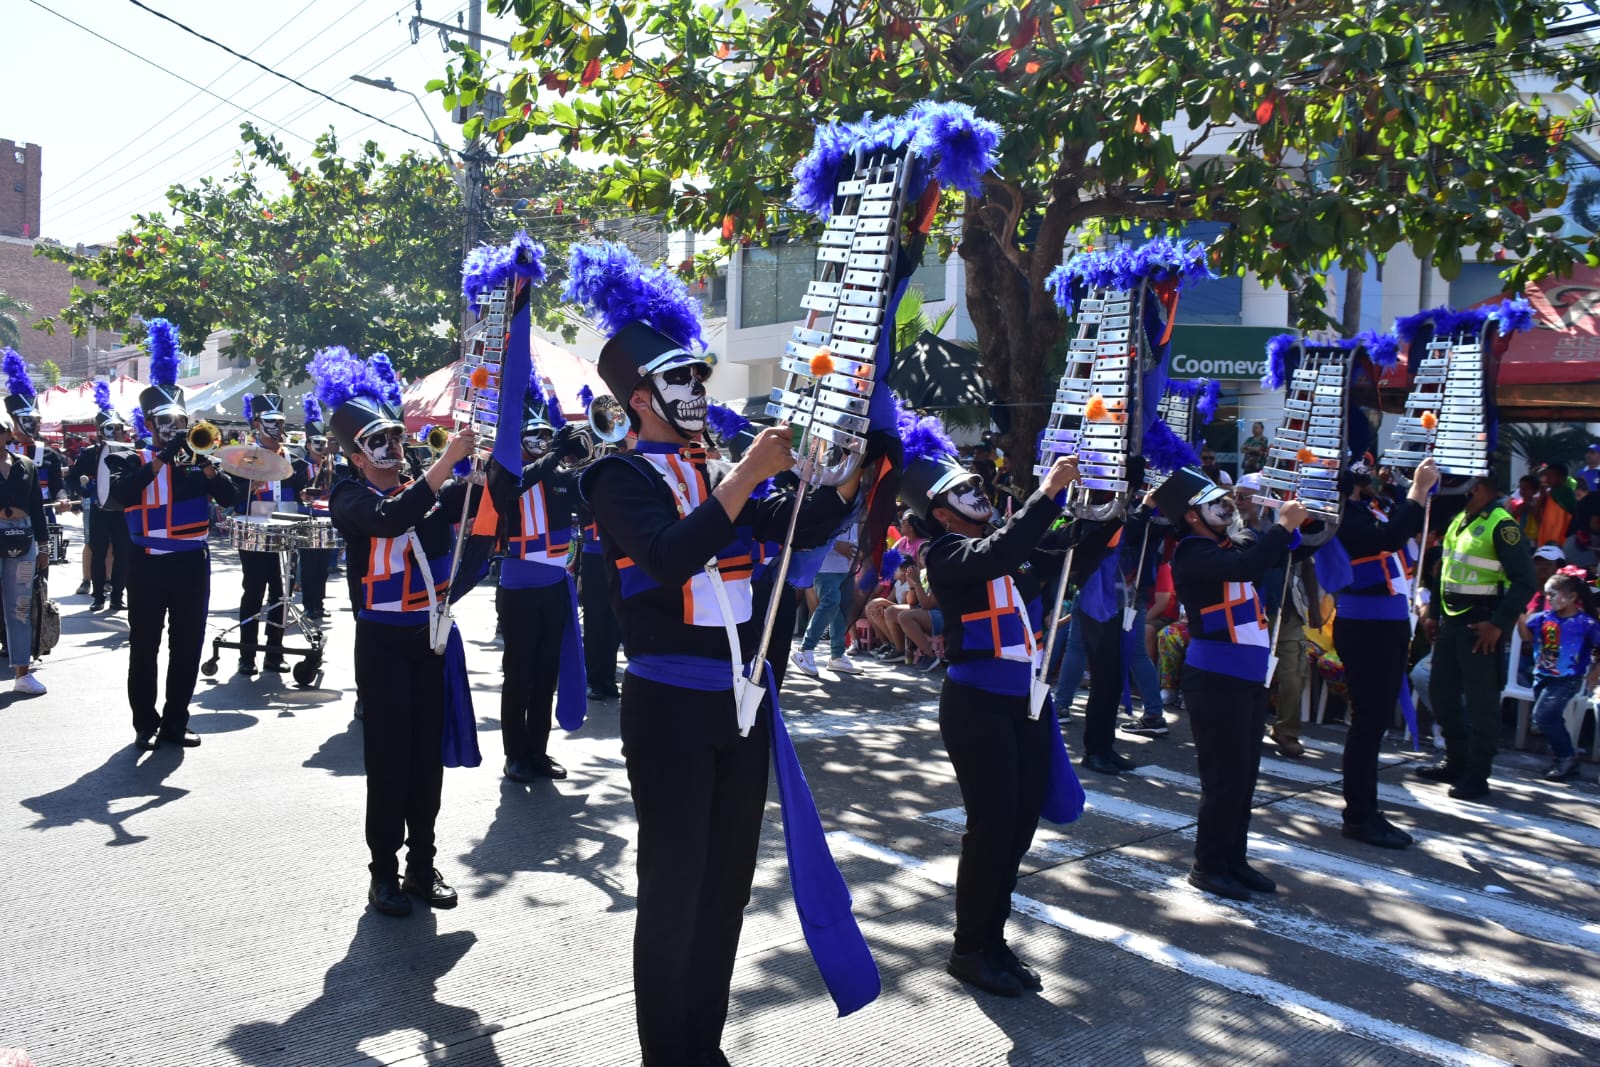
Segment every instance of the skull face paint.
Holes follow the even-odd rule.
[[[711,367],[703,362],[668,369],[651,376],[651,409],[680,436],[688,438],[703,432],[708,405],[705,383],[710,375]]]
[[[155,416],[150,420],[153,424],[152,429],[154,441],[159,445],[166,445],[186,433],[188,428],[188,419],[186,415],[176,414],[165,414]]]
[[[1203,523],[1214,533],[1233,541],[1242,541],[1247,537],[1248,531],[1231,497],[1224,497],[1204,504],[1197,509]]]
[[[38,415],[30,416],[16,416],[17,428],[28,437],[35,440],[39,439],[41,419]]]
[[[553,437],[552,431],[548,429],[536,429],[534,430],[525,430],[521,438],[521,443],[525,454],[531,458],[536,458],[548,451]]]
[[[257,420],[257,434],[261,444],[268,447],[274,447],[282,441],[286,424],[283,419],[271,419],[263,418]]]
[[[403,460],[403,430],[391,426],[371,433],[356,442],[362,454],[371,465],[377,469],[386,470],[397,468]]]
[[[946,502],[950,508],[969,520],[980,524],[988,522],[994,514],[994,508],[992,503],[983,492],[983,484],[980,478],[973,476],[952,487],[946,494]]]
[[[99,437],[102,442],[112,442],[124,440],[123,433],[125,427],[120,422],[105,422],[99,428]]]

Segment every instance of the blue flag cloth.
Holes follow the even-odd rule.
[[[570,611],[562,634],[556,704],[556,716],[558,723],[565,731],[575,731],[584,724],[587,705],[587,676],[578,624],[578,609],[575,580],[569,571],[565,576],[565,582],[569,595]]]
[[[1324,592],[1334,594],[1348,588],[1353,580],[1352,562],[1348,552],[1337,537],[1333,537],[1321,546],[1312,557],[1318,582]]]
[[[493,457],[509,471],[521,471],[522,465],[521,429],[525,402],[532,376],[532,361],[530,335],[530,283],[522,277],[513,277],[511,298],[512,316],[500,373],[499,396]]]
[[[1081,816],[1086,804],[1085,792],[1075,772],[1055,710],[1053,696],[1046,699],[1041,715],[1049,718],[1052,736],[1049,783],[1041,815],[1050,822],[1062,825],[1073,822]]]
[[[463,643],[457,626],[452,624],[444,658],[445,702],[442,741],[442,764],[446,768],[478,766],[483,762],[476,731],[476,721],[465,660]]]
[[[1400,687],[1399,700],[1401,709],[1412,739],[1412,751],[1421,752],[1420,734],[1416,709],[1409,679],[1403,679]]]
[[[848,1015],[877,999],[882,987],[878,969],[851,910],[851,895],[828,848],[820,818],[781,713],[769,666],[765,674],[771,710],[773,762],[777,780],[791,887],[807,944],[841,1017]]]

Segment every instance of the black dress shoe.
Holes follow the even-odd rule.
[[[392,875],[387,877],[374,877],[370,884],[368,898],[373,907],[382,914],[398,917],[410,915],[413,909],[412,901],[402,890],[398,879]]]
[[[1025,989],[1039,992],[1043,987],[1043,982],[1038,972],[1020,960],[1009,945],[1002,943],[999,950],[1006,968],[1017,977]]]
[[[1277,892],[1277,884],[1273,880],[1252,867],[1246,861],[1240,861],[1230,867],[1230,873],[1235,880],[1252,892],[1270,894]]]
[[[1131,759],[1114,752],[1087,753],[1080,762],[1082,766],[1094,772],[1109,775],[1119,775],[1124,772],[1132,770],[1136,765]]]
[[[1478,778],[1468,778],[1464,776],[1449,789],[1448,794],[1451,798],[1463,800],[1474,800],[1486,797],[1492,792],[1486,779]]]
[[[1413,837],[1395,827],[1380,815],[1361,822],[1347,822],[1342,826],[1341,833],[1343,837],[1378,847],[1397,850],[1403,849],[1413,844]]]
[[[264,664],[263,670],[267,673],[281,674],[287,672],[291,669],[284,659],[280,657],[269,657]]]
[[[187,748],[199,747],[202,742],[201,736],[194,732],[185,730],[179,733],[171,733],[163,732],[159,735],[162,742],[178,745]]]
[[[113,596],[110,601],[109,606],[109,612],[114,613],[120,612],[124,610],[124,603],[121,597]]]
[[[102,612],[105,608],[106,604],[104,597],[93,599],[90,609],[92,613]]]
[[[259,673],[257,667],[253,661],[247,660],[241,660],[238,669],[237,673],[246,677],[254,677]]]
[[[527,765],[535,775],[554,780],[563,780],[567,778],[567,771],[563,766],[548,756],[538,756],[529,761]]]
[[[614,688],[608,690],[589,687],[587,690],[587,698],[591,700],[604,701],[615,699],[619,696],[618,690]]]
[[[400,886],[404,893],[422,898],[434,909],[450,909],[456,907],[458,902],[458,893],[444,881],[440,872],[435,868],[429,873],[407,874]]]
[[[1415,776],[1424,780],[1454,784],[1462,777],[1461,772],[1447,760],[1438,764],[1416,767],[1413,772]]]
[[[1194,867],[1187,876],[1187,881],[1196,888],[1208,893],[1236,901],[1247,902],[1251,899],[1249,889],[1231,874],[1215,874],[1206,872]]]
[[[947,963],[947,973],[966,983],[998,996],[1017,997],[1024,993],[1023,981],[997,958],[998,953],[980,951],[966,953],[952,953]]]
[[[140,734],[136,736],[135,744],[137,749],[144,751],[155,751],[159,746],[160,740],[156,732],[152,732],[147,734]]]
[[[503,771],[504,776],[511,781],[524,784],[533,782],[536,778],[535,773],[526,761],[509,759],[505,763]]]

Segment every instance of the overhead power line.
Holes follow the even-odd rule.
[[[390,122],[304,83],[236,50],[172,17],[151,7],[140,0],[127,0],[133,5],[165,21],[189,34],[300,88],[376,123],[421,141],[431,146],[433,142],[432,138]]]

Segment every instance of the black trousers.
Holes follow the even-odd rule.
[[[1343,757],[1345,823],[1363,823],[1379,814],[1377,795],[1379,754],[1383,737],[1393,718],[1401,686],[1407,671],[1410,630],[1408,620],[1359,620],[1336,617],[1333,632],[1335,648],[1344,666],[1349,698],[1349,726]]]
[[[129,558],[132,553],[124,512],[120,510],[109,510],[86,504],[86,521],[89,527],[90,572],[93,599],[103,599],[109,590],[110,599],[121,600],[125,585]],[[111,558],[109,572],[106,564],[108,552]]]
[[[336,549],[302,549],[297,553],[299,566],[299,583],[301,591],[302,605],[307,612],[313,615],[321,615],[324,611],[326,584]]]
[[[129,664],[127,688],[135,732],[140,736],[158,731],[167,737],[182,734],[189,725],[189,703],[193,695],[203,651],[209,596],[209,550],[187,551],[154,556],[141,549],[130,550],[127,595],[129,634]],[[157,659],[164,625],[168,630],[168,663],[164,706],[157,712]]]
[[[1488,780],[1500,735],[1500,694],[1504,686],[1505,670],[1501,657],[1506,638],[1489,654],[1473,652],[1476,636],[1466,620],[1471,616],[1446,617],[1440,622],[1436,636],[1430,680],[1430,705],[1446,742],[1446,761],[1471,779]]]
[[[654,1067],[723,1063],[719,1050],[738,942],[755,869],[768,780],[770,711],[764,707],[748,737],[740,738],[731,691],[705,692],[650,682],[630,673],[623,677],[620,712],[623,748],[638,824],[638,889],[633,966],[637,1021],[644,1065]]]
[[[279,603],[284,595],[279,552],[242,551],[239,552],[243,573],[243,591],[239,611],[240,620],[251,618],[260,612],[264,602]],[[277,655],[272,649],[281,649],[284,642],[284,612],[279,605],[269,610],[266,638],[269,659]],[[240,629],[240,642],[247,645],[260,644],[260,621],[243,623]],[[241,651],[241,659],[246,662],[254,660],[254,651]]]
[[[1049,784],[1051,740],[1046,730],[1058,728],[1052,716],[1028,719],[1028,698],[1001,696],[946,679],[940,692],[939,729],[957,776],[967,817],[957,874],[955,952],[968,953],[1002,945],[1019,867],[1033,839]]]
[[[358,619],[355,640],[356,689],[365,709],[363,744],[367,787],[365,831],[371,858],[369,869],[375,877],[392,877],[399,872],[397,854],[403,843],[407,848],[406,871],[431,878],[435,852],[435,822],[439,810],[443,777],[442,750],[444,687],[444,658],[434,653],[429,644],[427,626],[395,626]]]
[[[1102,622],[1093,619],[1086,613],[1081,613],[1080,623],[1089,662],[1092,668],[1090,690],[1086,706],[1083,746],[1085,754],[1110,754],[1115,741],[1116,715],[1122,696],[1125,672],[1124,668],[1120,614]],[[1059,641],[1066,635],[1058,635]]]
[[[507,760],[526,760],[546,755],[551,728],[552,706],[559,676],[561,645],[570,610],[570,597],[565,580],[547,587],[520,589],[497,588],[496,605],[503,643],[501,704],[502,739]]]
[[[785,676],[795,635],[794,631],[799,599],[796,590],[786,584],[781,590],[773,633],[767,650],[766,659],[771,668],[775,688],[781,690]],[[752,617],[757,620],[758,626],[763,626],[770,599],[773,594],[773,584],[770,576],[776,572],[769,570],[766,580],[754,582],[752,588]],[[755,648],[745,650],[747,660],[754,655]]]
[[[617,692],[616,677],[617,654],[621,641],[620,627],[611,603],[610,581],[602,553],[582,552],[579,557],[580,601],[582,611],[584,656],[588,687],[604,696]]]
[[[1185,708],[1190,715],[1201,783],[1196,844],[1196,867],[1207,874],[1225,874],[1245,860],[1253,791],[1259,769],[1263,731],[1268,710],[1268,690],[1261,684],[1185,665],[1180,681]]]

